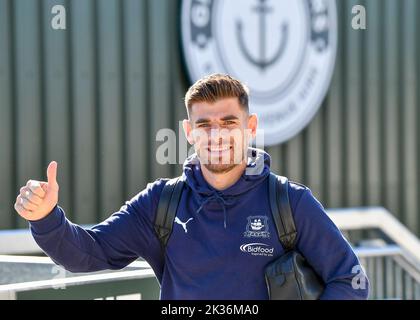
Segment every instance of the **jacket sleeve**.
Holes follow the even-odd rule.
[[[49,215],[38,221],[30,222],[30,229],[35,240],[44,252],[56,263],[61,265],[66,269],[72,272],[90,272],[108,269],[121,269],[140,257],[142,257],[153,264],[160,255],[160,245],[153,228],[154,214],[157,205],[158,197],[163,186],[162,180],[158,180],[155,184],[148,184],[147,188],[128,201],[116,212],[103,222],[89,229],[85,229],[78,225],[71,222],[66,218],[64,210],[58,204]]]
[[[306,188],[302,193],[294,211],[294,215],[297,232],[297,248],[303,255],[314,269],[322,278],[326,285],[325,290],[319,299],[336,299],[340,300],[355,299],[367,299],[369,292],[369,280],[361,267],[360,263],[351,246],[337,227],[328,216],[320,202],[313,196],[311,190]]]

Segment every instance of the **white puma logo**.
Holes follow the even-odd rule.
[[[181,225],[183,228],[185,232],[186,233],[187,233],[187,229],[186,227],[187,223],[191,220],[193,220],[193,218],[188,219],[185,223],[181,221],[178,217],[175,217],[175,222]]]

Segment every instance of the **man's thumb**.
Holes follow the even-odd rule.
[[[49,186],[53,186],[57,185],[57,163],[56,161],[52,161],[48,166],[47,170],[47,174],[48,182]]]

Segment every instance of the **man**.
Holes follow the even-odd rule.
[[[282,255],[284,251],[278,239],[269,204],[267,178],[270,172],[270,156],[262,150],[247,148],[250,141],[257,133],[257,115],[249,113],[247,88],[239,81],[229,76],[216,74],[199,80],[186,93],[185,102],[188,113],[188,120],[184,120],[183,125],[188,141],[194,145],[196,153],[185,161],[181,178],[187,184],[182,194],[171,234],[164,255],[154,229],[154,223],[159,197],[167,179],[159,179],[151,183],[104,222],[86,230],[66,219],[63,209],[58,204],[57,162],[51,162],[47,170],[48,182],[30,181],[22,188],[16,200],[15,209],[21,216],[29,221],[32,233],[39,246],[56,262],[72,272],[84,272],[122,268],[142,256],[152,267],[161,285],[161,299],[267,299],[268,295],[264,275],[264,267],[270,262]],[[356,275],[353,268],[361,266],[351,247],[306,186],[289,182],[290,203],[298,233],[296,246],[326,283],[321,299],[367,299],[368,287],[358,289],[352,286],[352,280]],[[266,254],[255,254],[254,250],[244,250],[254,245],[263,246]]]

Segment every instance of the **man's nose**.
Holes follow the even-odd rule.
[[[226,129],[219,126],[215,127],[212,127],[210,134],[210,140],[214,143],[222,143],[225,141],[229,141],[230,139],[230,134],[229,130]]]

